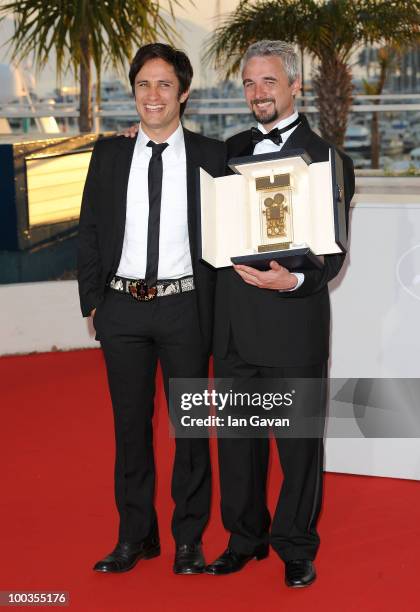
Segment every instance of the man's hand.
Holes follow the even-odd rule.
[[[90,312],[90,316],[93,318],[96,312],[96,308],[95,308]]]
[[[235,270],[247,284],[262,288],[276,290],[291,290],[296,286],[298,281],[295,275],[290,273],[288,270],[280,265],[275,261],[270,261],[270,267],[271,269],[267,271],[261,271],[252,267],[241,265],[235,265],[233,266]]]
[[[133,125],[121,132],[121,136],[122,135],[128,138],[135,138],[139,130],[139,126],[140,125],[137,124]]]

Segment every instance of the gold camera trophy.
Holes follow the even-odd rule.
[[[292,189],[290,173],[286,173],[256,178],[256,190],[259,196],[260,228],[261,243],[257,248],[259,253],[270,251],[288,249],[293,241],[292,195]]]

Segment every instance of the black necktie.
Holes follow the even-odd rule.
[[[252,127],[251,130],[251,135],[252,143],[254,146],[260,142],[265,139],[269,139],[278,146],[283,142],[281,134],[288,131],[300,123],[300,116],[296,120],[281,129],[275,128],[268,133],[264,135],[258,128]]]
[[[156,144],[150,140],[146,145],[152,148],[152,155],[149,164],[148,173],[149,211],[148,226],[147,249],[147,259],[145,281],[149,288],[156,286],[158,270],[159,254],[160,213],[161,207],[162,179],[163,174],[162,153],[169,143]]]

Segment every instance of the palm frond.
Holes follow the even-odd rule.
[[[282,40],[296,44],[319,59],[328,58],[332,54],[340,60],[346,62],[357,47],[370,43],[383,42],[399,43],[410,41],[414,43],[420,40],[420,0],[320,0],[242,0],[236,10],[224,17],[221,24],[205,43],[203,58],[206,63],[211,63],[228,77],[238,71],[242,56],[250,44],[261,39]]]
[[[181,6],[180,0],[167,0],[168,8],[168,17],[161,12],[161,0],[49,0],[14,0],[0,6],[0,21],[13,13],[15,25],[14,33],[5,44],[11,48],[11,59],[20,61],[29,56],[33,55],[37,69],[43,69],[55,50],[57,77],[71,68],[76,75],[79,68],[90,76],[92,60],[96,70],[98,83],[100,83],[102,69],[111,65],[115,68],[125,70],[126,62],[132,58],[134,45],[140,45],[160,39],[173,43],[178,38],[174,25],[174,6]],[[84,107],[89,108],[89,104],[83,99]],[[80,96],[90,95],[90,90]]]
[[[299,44],[309,33],[312,14],[316,11],[317,5],[314,0],[285,0],[277,2],[270,0],[264,0],[254,3],[249,0],[242,0],[234,12],[224,17],[220,25],[208,39],[204,45],[203,62],[208,63],[212,62],[217,69],[222,69],[226,78],[237,72],[240,65],[241,58],[250,44],[262,39],[281,40]]]
[[[50,58],[52,50],[56,51],[58,72],[65,72],[72,64],[79,65],[82,60],[80,49],[81,36],[87,34],[94,64],[99,69],[108,65],[123,67],[133,54],[134,45],[140,45],[160,38],[172,43],[178,38],[173,21],[173,10],[175,5],[180,5],[179,0],[168,0],[169,10],[168,17],[163,14],[160,0],[97,0],[93,2],[86,0],[16,0],[0,5],[0,20],[13,13],[15,24],[15,32],[5,44],[10,46],[12,59],[21,60],[33,53],[38,68],[43,68]]]

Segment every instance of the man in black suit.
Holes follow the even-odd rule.
[[[259,271],[251,267],[239,265],[217,271],[214,352],[215,377],[223,378],[326,378],[329,352],[330,312],[328,282],[337,275],[344,261],[344,254],[325,256],[323,269],[294,274],[275,262],[271,262],[269,271]],[[231,534],[228,548],[206,571],[212,574],[225,574],[240,570],[253,558],[262,559],[267,556],[269,543],[285,563],[286,584],[293,587],[306,586],[315,580],[314,559],[320,542],[316,527],[321,504],[323,469],[323,440],[318,438],[280,438],[276,440],[284,477],[278,503],[272,522],[266,506],[266,482],[269,453],[268,439],[238,439],[220,438],[218,443],[221,486],[221,504],[224,526]],[[244,57],[242,75],[246,100],[259,125],[227,140],[228,158],[299,149],[304,149],[315,162],[329,160],[329,145],[311,130],[305,117],[295,111],[294,98],[301,86],[297,56],[291,46],[279,41],[260,41],[250,47]],[[350,201],[354,192],[354,174],[352,161],[343,153],[347,219]],[[313,414],[324,418],[325,407],[322,402],[313,408]]]
[[[140,559],[150,559],[160,553],[157,517],[154,505],[155,473],[153,452],[152,421],[157,361],[161,362],[166,396],[170,377],[206,377],[212,335],[214,272],[198,261],[196,245],[196,168],[200,166],[216,177],[224,174],[226,160],[224,144],[183,129],[179,121],[188,98],[192,74],[190,61],[185,54],[166,45],[155,43],[140,48],[131,64],[129,77],[141,122],[136,139],[117,137],[97,141],[94,148],[85,187],[79,225],[78,277],[82,316],[92,316],[105,359],[114,414],[116,444],[115,493],[120,519],[118,543],[113,552],[97,563],[93,569],[103,572],[129,571]],[[201,546],[201,537],[209,515],[210,493],[210,468],[208,440],[177,439],[172,482],[172,494],[175,504],[172,526],[176,547],[174,573],[194,574],[203,572],[205,567]]]

